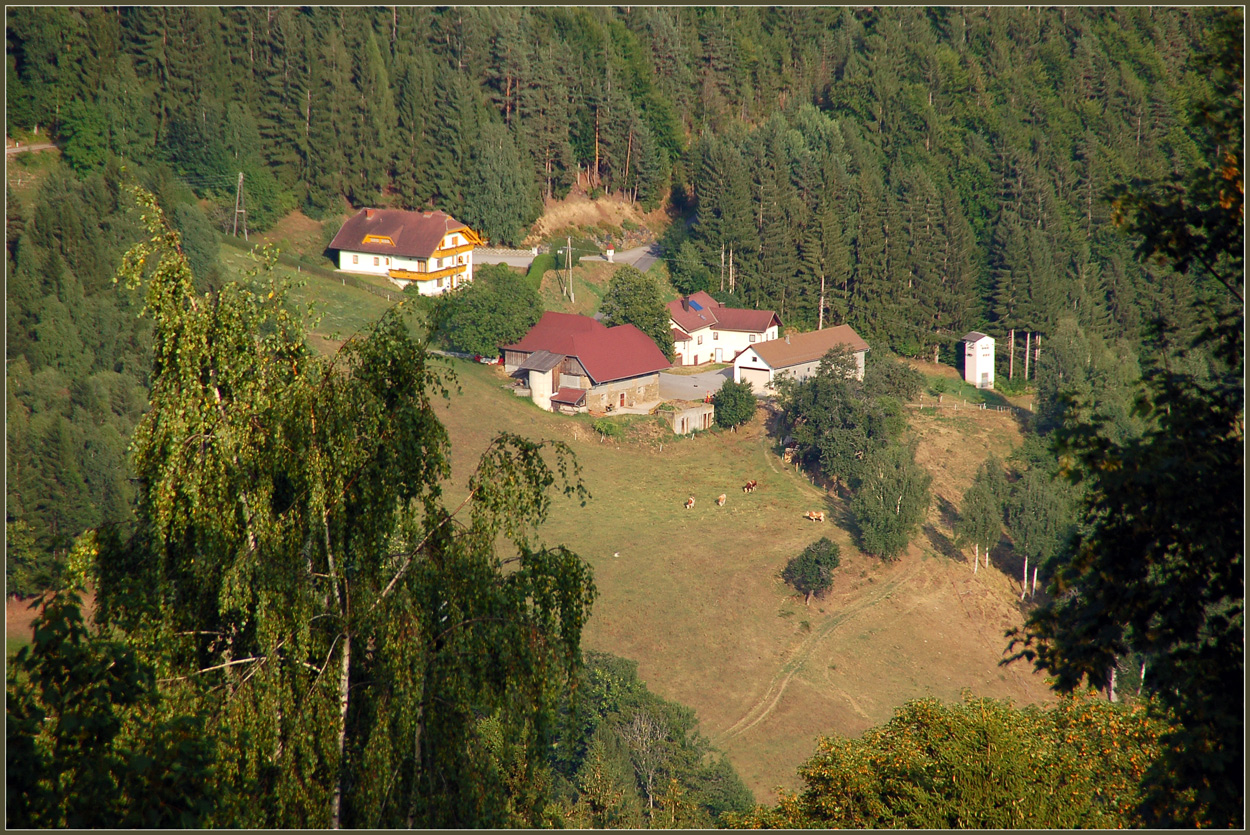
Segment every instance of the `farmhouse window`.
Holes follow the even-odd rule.
[[[701,335],[697,337],[697,344],[702,346],[703,342],[703,336]]]
[[[719,337],[719,333],[718,331],[714,331],[712,335],[714,341],[718,341]]]
[[[441,289],[444,285],[444,279],[442,278],[438,278],[437,281],[436,286]]]
[[[385,259],[385,264],[389,267],[391,262],[391,258],[387,257]]]
[[[460,255],[457,259],[457,264],[459,265],[463,265],[464,263],[464,257]]]
[[[754,343],[756,340],[756,336],[755,334],[751,334],[750,336],[749,334],[749,342]]]
[[[379,257],[375,256],[374,258],[373,256],[373,265],[378,267],[379,263]]]
[[[352,263],[354,264],[358,264],[359,262],[359,256],[354,254],[352,256]]]

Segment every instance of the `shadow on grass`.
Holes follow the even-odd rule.
[[[948,529],[954,530],[959,519],[959,512],[950,501],[943,497],[938,497],[938,508],[942,524]]]
[[[924,525],[923,530],[930,543],[937,552],[953,561],[967,562],[966,556],[953,544],[949,538],[940,532],[932,525]]]

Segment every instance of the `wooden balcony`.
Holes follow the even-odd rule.
[[[408,281],[428,281],[451,276],[463,272],[467,272],[467,265],[454,265],[434,271],[419,272],[401,269],[391,269],[387,272],[392,279]]]

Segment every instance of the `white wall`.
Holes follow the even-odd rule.
[[[769,393],[765,385],[773,380],[772,369],[752,350],[748,349],[739,354],[733,361],[733,378],[736,383],[741,383],[745,379],[752,384],[754,394],[761,395]]]
[[[703,328],[691,334],[692,338],[689,342],[675,343],[682,365],[703,364],[715,361],[715,349],[721,349],[722,362],[731,362],[738,353],[752,345],[777,339],[777,325],[772,325],[762,334],[749,334],[745,332],[716,330],[711,327]],[[670,320],[670,327],[676,327],[676,323]],[[698,343],[702,335],[702,344]]]
[[[393,263],[396,259],[386,256],[340,250],[340,257],[339,268],[344,271],[356,273],[379,275],[387,275],[388,271],[394,267]],[[377,259],[378,264],[374,266],[374,259]]]
[[[684,342],[674,342],[675,348],[682,365],[689,365],[696,364],[695,360],[696,356],[699,364],[707,363],[713,355],[712,346],[719,343],[713,342],[712,330],[708,327],[704,327],[691,334],[691,340]],[[676,327],[675,323],[670,318],[670,327]],[[698,344],[702,338],[702,344]]]
[[[460,268],[456,273],[443,277],[441,288],[437,279],[416,281],[420,295],[433,296],[447,292],[455,287],[472,280],[473,272],[472,258],[473,250],[445,258],[418,259],[414,257],[378,255],[340,250],[339,269],[346,272],[385,276],[393,269],[415,272],[430,272],[457,264]],[[402,288],[412,282],[402,280],[393,280],[396,285]],[[448,235],[444,240],[444,245],[449,246],[452,235]],[[463,244],[463,235],[456,235]],[[460,258],[465,262],[459,265]],[[379,263],[374,265],[375,257]]]
[[[983,388],[994,388],[994,340],[988,336],[975,342],[965,342],[965,371],[964,378],[967,383]],[[986,374],[986,380],[982,381],[982,374]]]
[[[551,398],[555,392],[552,390],[553,374],[552,370],[545,371],[529,370],[529,385],[533,402],[541,408],[548,411],[553,411]]]

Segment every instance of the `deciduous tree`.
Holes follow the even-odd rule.
[[[715,408],[715,419],[718,426],[730,428],[747,423],[755,414],[757,403],[751,383],[744,381],[736,383],[731,379],[726,379],[719,390],[711,397]]]
[[[623,324],[632,324],[653,340],[670,362],[675,355],[668,311],[657,280],[632,266],[627,265],[620,268],[613,274],[601,306],[604,324],[611,326]]]
[[[820,596],[832,586],[832,572],[840,563],[840,548],[827,538],[823,536],[820,540],[807,546],[801,554],[791,559],[782,572],[782,579],[791,585],[805,596],[805,604],[810,605],[810,601],[813,596]]]
[[[932,477],[915,463],[915,446],[893,445],[873,454],[864,466],[860,484],[850,505],[860,532],[861,543],[864,550],[888,560],[896,559],[905,550],[928,510],[930,499],[929,487]]]
[[[489,446],[456,508],[443,507],[441,481],[449,474],[447,437],[432,408],[442,384],[395,311],[330,359],[308,352],[300,320],[285,306],[284,285],[269,276],[198,295],[178,242],[150,196],[139,194],[151,239],[127,253],[121,273],[129,285],[145,284],[146,311],[155,326],[151,406],[135,435],[135,462],[140,488],[134,529],[102,531],[95,570],[100,622],[122,631],[167,680],[182,682],[188,698],[211,714],[210,730],[224,750],[218,778],[239,802],[217,809],[215,822],[248,825],[495,825],[543,820],[545,798],[510,787],[540,785],[553,728],[555,698],[580,660],[579,637],[594,592],[586,566],[566,549],[543,547],[535,537],[555,486],[586,498],[566,447],[501,435]],[[477,754],[484,716],[493,716],[523,779],[501,782],[491,759]],[[496,540],[513,542],[513,555],[496,555]],[[259,792],[265,803],[242,802]]]

